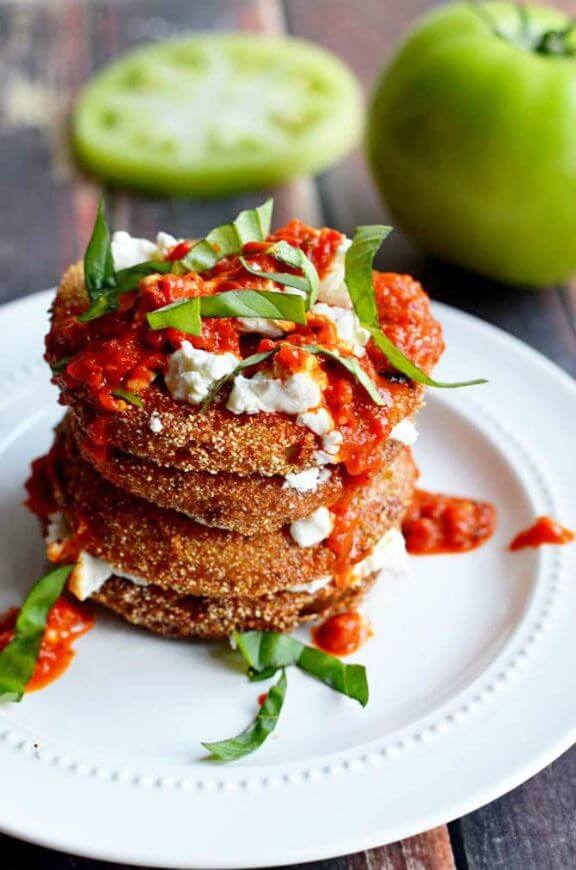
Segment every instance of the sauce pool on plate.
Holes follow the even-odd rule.
[[[434,493],[418,489],[415,494],[402,526],[408,552],[414,555],[444,554],[465,552],[475,549],[485,543],[492,535],[496,526],[496,511],[491,503]]]
[[[27,685],[26,692],[34,691],[45,687],[62,675],[67,668],[74,655],[72,646],[76,639],[91,629],[94,623],[94,618],[91,610],[87,605],[76,602],[66,596],[61,596],[52,608],[46,627],[34,675]],[[18,608],[12,608],[0,617],[0,651],[12,640],[14,628],[18,614]]]
[[[536,520],[534,524],[527,529],[519,533],[511,542],[509,546],[509,550],[516,551],[527,548],[535,548],[547,544],[563,545],[575,541],[575,533],[564,527],[550,517],[546,516],[541,516]]]

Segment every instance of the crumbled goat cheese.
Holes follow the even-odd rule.
[[[360,357],[365,354],[365,346],[368,342],[370,338],[370,332],[361,326],[355,312],[349,309],[323,303],[318,303],[311,307],[311,313],[327,318],[332,321],[336,326],[339,339],[351,349],[355,356]]]
[[[323,576],[325,577],[318,578],[307,583],[299,584],[289,587],[288,591],[292,593],[302,593],[313,594],[328,585],[332,580],[332,576]]]
[[[152,259],[157,252],[157,246],[149,240],[133,237],[128,232],[122,231],[116,231],[112,237],[111,244],[114,266],[116,270],[128,268],[146,261]]]
[[[312,546],[326,539],[331,533],[334,523],[334,518],[330,511],[325,507],[320,507],[308,517],[302,519],[292,523],[290,526],[290,534],[294,541],[302,548]]]
[[[330,478],[331,472],[327,469],[316,468],[307,469],[301,472],[287,474],[283,485],[283,489],[293,489],[301,493],[312,492],[316,492],[318,488]]]
[[[322,407],[300,414],[296,420],[297,424],[307,428],[319,436],[323,436],[334,428],[333,420],[329,411]]]
[[[324,435],[322,441],[322,450],[316,451],[314,457],[317,465],[323,465],[337,463],[341,445],[343,441],[343,436],[340,431],[333,429]]]
[[[150,416],[149,421],[149,427],[151,431],[155,434],[159,433],[163,430],[164,426],[162,421],[158,412],[154,411]]]
[[[106,561],[91,555],[85,551],[81,551],[69,578],[68,585],[69,589],[79,600],[84,601],[100,590],[104,583],[113,576],[123,578],[139,586],[149,585],[145,579],[115,567]]]
[[[146,261],[164,257],[179,241],[169,233],[159,232],[156,238],[156,242],[146,239],[134,237],[125,231],[116,231],[112,236],[111,244],[114,266],[116,270],[132,267]]]
[[[399,529],[393,528],[388,530],[375,546],[371,553],[354,567],[354,573],[359,579],[363,579],[369,575],[375,573],[393,576],[406,576],[409,572],[409,561],[404,538]]]
[[[241,317],[236,319],[241,328],[240,331],[244,333],[253,333],[270,337],[275,338],[282,336],[285,331],[279,326],[277,321],[257,317],[253,318]]]
[[[353,307],[344,279],[345,273],[345,256],[347,251],[352,243],[350,239],[346,238],[340,243],[337,249],[333,260],[327,272],[320,282],[318,300],[333,306],[338,306],[349,309]]]
[[[239,359],[233,354],[228,352],[217,354],[194,348],[189,341],[184,341],[179,349],[170,355],[168,365],[168,370],[165,376],[165,383],[173,398],[186,401],[191,404],[198,404],[203,401],[216,381],[232,372],[239,365]]]
[[[318,382],[304,372],[297,372],[284,380],[267,377],[264,373],[258,372],[249,379],[239,374],[234,380],[234,384],[225,408],[236,414],[247,414],[280,412],[296,415],[315,407],[321,402],[322,392]]]
[[[390,431],[390,439],[394,440],[406,446],[410,446],[414,444],[418,437],[418,432],[413,422],[408,419],[403,419]]]

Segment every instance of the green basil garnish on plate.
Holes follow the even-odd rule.
[[[253,752],[261,746],[276,727],[284,702],[287,685],[286,671],[282,669],[281,675],[277,683],[271,687],[253,722],[240,734],[236,737],[218,742],[207,742],[201,743],[214,757],[221,761],[235,761]]]
[[[74,565],[64,565],[55,569],[40,579],[29,592],[19,612],[15,626],[13,639],[0,653],[0,702],[19,702],[22,698],[27,684],[34,674],[50,610],[62,592]]]
[[[383,332],[380,325],[373,283],[373,260],[381,244],[391,231],[390,227],[379,225],[370,225],[357,227],[352,243],[345,256],[345,282],[356,314],[362,326],[369,331],[374,342],[394,367],[400,372],[415,382],[436,388],[454,388],[486,383],[486,379],[478,379],[462,382],[449,383],[434,380],[405,356]]]
[[[291,636],[275,632],[250,631],[241,633],[236,632],[232,634],[230,640],[233,647],[237,648],[249,666],[249,676],[253,679],[264,679],[263,673],[269,678],[278,669],[294,665],[336,691],[356,700],[364,707],[369,701],[369,691],[365,667],[357,664],[345,664],[339,659],[315,648],[307,646]]]

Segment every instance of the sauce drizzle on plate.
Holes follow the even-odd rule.
[[[35,672],[25,689],[28,693],[45,687],[61,676],[67,668],[74,655],[72,648],[74,641],[91,629],[95,623],[91,608],[66,596],[61,596],[51,610],[42,642]],[[0,617],[0,651],[12,640],[14,628],[18,614],[18,608],[12,608]]]
[[[535,548],[547,544],[563,545],[575,541],[575,533],[560,524],[549,516],[541,516],[527,529],[519,533],[510,543],[509,548],[512,552],[527,548]]]
[[[417,489],[402,526],[408,552],[414,555],[428,555],[466,552],[475,549],[485,543],[492,535],[496,526],[496,512],[494,506],[487,502],[451,496]]]

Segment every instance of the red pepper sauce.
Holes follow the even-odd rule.
[[[343,613],[334,615],[321,624],[311,630],[312,639],[316,647],[327,653],[337,656],[345,656],[350,655],[357,651],[373,634],[369,621],[363,615],[356,611],[348,611]]]
[[[244,334],[234,318],[204,318],[200,336],[192,336],[174,329],[150,330],[146,313],[178,300],[240,289],[267,288],[267,280],[247,272],[238,256],[228,256],[204,273],[149,275],[142,279],[137,290],[120,295],[119,309],[89,322],[80,322],[81,305],[63,310],[56,306],[54,321],[46,342],[46,360],[59,366],[53,378],[60,387],[63,404],[72,404],[75,390],[89,394],[97,411],[85,433],[101,456],[108,445],[107,419],[110,414],[129,410],[129,404],[116,394],[118,389],[145,394],[155,377],[165,373],[168,357],[186,340],[197,348],[216,353],[230,351],[244,358],[254,352],[274,349],[279,342]],[[396,392],[414,388],[391,364],[371,340],[359,363],[369,377],[378,384],[385,404],[378,407],[354,378],[344,373],[341,366],[324,358],[320,365],[325,374],[325,401],[343,438],[339,457],[351,475],[376,471],[381,461],[379,447],[390,429],[389,414]],[[374,273],[374,285],[379,316],[385,333],[406,356],[428,371],[440,356],[443,348],[441,329],[430,313],[429,300],[418,283],[406,275]],[[271,235],[267,241],[246,243],[242,255],[262,271],[273,272],[279,269],[278,261],[269,253],[271,243],[282,240],[302,250],[313,262],[321,279],[328,273],[344,236],[329,228],[315,229],[295,220]],[[281,340],[297,346],[311,343],[334,349],[341,347],[336,328],[329,318],[309,313],[306,325],[293,325]],[[191,246],[186,242],[178,244],[165,258],[170,261],[181,257]],[[282,263],[281,271],[300,272]]]
[[[456,553],[470,551],[484,544],[493,534],[496,524],[496,511],[490,503],[416,490],[413,501],[404,520],[402,528],[408,552],[415,555],[422,555]]]
[[[76,639],[84,634],[93,627],[94,619],[91,608],[64,595],[57,600],[51,610],[42,642],[35,673],[25,688],[27,692],[41,689],[53,682],[64,673],[74,655],[72,646]],[[12,640],[14,628],[19,611],[14,607],[0,618],[0,651]]]
[[[527,529],[519,533],[511,542],[509,546],[509,550],[516,551],[529,547],[535,548],[545,544],[549,544],[562,545],[573,542],[576,538],[574,532],[562,526],[553,519],[547,516],[542,516],[537,519],[535,523]]]

